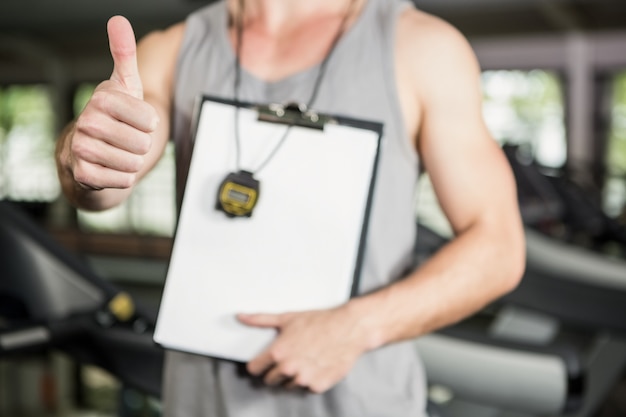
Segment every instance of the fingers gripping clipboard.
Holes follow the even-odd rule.
[[[205,96],[198,106],[194,147],[153,340],[165,348],[242,362],[246,362],[261,352],[275,337],[274,330],[247,327],[237,321],[236,313],[276,313],[328,308],[342,304],[353,295],[359,280],[382,137],[382,124],[378,123],[301,111],[297,108],[236,103]],[[260,183],[258,200],[251,217],[230,217],[215,207],[219,188],[225,176],[239,165],[252,173],[277,146],[284,134],[289,129],[288,135],[262,170],[255,174]],[[235,122],[239,131],[235,138]]]

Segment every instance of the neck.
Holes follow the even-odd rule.
[[[269,33],[280,33],[283,29],[291,27],[298,26],[299,22],[305,20],[317,17],[338,16],[343,16],[352,2],[354,3],[353,11],[358,9],[365,0],[317,0],[313,1],[293,0],[243,0],[243,18],[244,26],[254,25],[262,28]],[[241,13],[240,6],[240,0],[229,0],[228,7],[233,21]]]

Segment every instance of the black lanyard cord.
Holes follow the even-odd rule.
[[[241,57],[241,53],[243,41],[243,30],[244,0],[239,0],[239,12],[235,19],[236,31],[236,55],[235,64],[234,89],[234,98],[236,103],[235,124],[236,160],[236,165],[238,171],[241,165],[241,148],[239,126],[239,97],[242,72]],[[338,43],[345,30],[346,24],[356,2],[355,0],[351,0],[341,22],[338,30],[333,39],[326,55],[320,64],[317,76],[314,83],[312,93],[303,111],[310,109],[317,98],[320,89],[321,83],[324,77],[329,60],[335,50]],[[258,173],[268,164],[284,143],[293,124],[287,126],[282,136],[275,147],[257,168],[254,173]]]

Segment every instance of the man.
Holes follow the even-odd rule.
[[[502,152],[486,130],[481,113],[480,71],[469,44],[452,26],[399,0],[320,0],[313,2],[281,0],[225,1],[207,6],[171,28],[147,35],[136,48],[131,26],[121,16],[110,19],[108,29],[114,68],[111,79],[99,84],[81,116],[64,132],[57,149],[59,173],[65,193],[76,206],[98,211],[120,204],[158,160],[171,133],[176,141],[179,189],[183,187],[191,149],[190,127],[195,97],[203,93],[256,102],[311,102],[315,110],[384,122],[385,144],[381,157],[359,295],[340,307],[327,310],[237,316],[245,325],[278,329],[276,340],[247,365],[244,373],[237,364],[180,353],[167,353],[164,392],[165,415],[178,416],[420,416],[424,411],[425,389],[421,366],[409,340],[464,318],[517,285],[524,267],[524,243],[513,178]],[[455,232],[455,239],[418,270],[407,272],[415,236],[414,195],[420,162],[429,173],[439,201]]]

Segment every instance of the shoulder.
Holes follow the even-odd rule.
[[[161,30],[153,31],[142,37],[137,46],[137,53],[138,65],[145,92],[163,102],[168,102],[173,92],[173,83],[179,52],[184,36],[186,23],[182,22]]]
[[[475,88],[480,77],[480,68],[472,47],[466,37],[453,25],[434,15],[409,7],[399,17],[396,36],[396,60],[400,66],[406,80],[412,84],[412,90],[416,92],[421,103],[425,105],[434,98],[443,97],[446,90],[451,92],[462,91]]]
[[[458,29],[448,22],[436,16],[411,7],[409,7],[400,15],[397,28],[399,40],[403,41],[403,46],[414,50],[432,55],[472,54],[470,45],[466,38]]]
[[[401,65],[407,68],[412,73],[421,86],[427,85],[462,74],[461,78],[476,77],[480,71],[473,49],[464,35],[455,27],[441,18],[414,8],[410,7],[400,15],[397,28],[396,45]]]
[[[139,50],[145,50],[149,52],[154,49],[158,49],[165,48],[166,50],[178,48],[183,39],[186,26],[186,22],[180,22],[162,30],[156,30],[151,32],[146,35],[139,41],[138,46]]]
[[[213,2],[198,9],[189,14],[185,19],[166,28],[161,30],[155,30],[143,36],[138,44],[138,49],[148,56],[153,54],[157,56],[161,55],[163,60],[170,60],[177,57],[184,44],[193,38],[202,41],[206,39],[209,35],[207,31],[211,29],[216,19],[222,18],[225,10],[224,2]]]

